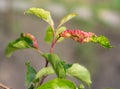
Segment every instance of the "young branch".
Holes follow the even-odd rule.
[[[5,85],[1,83],[0,84],[0,89],[2,88],[3,89],[12,89],[10,88]]]

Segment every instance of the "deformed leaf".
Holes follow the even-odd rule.
[[[112,46],[111,46],[109,41],[106,37],[101,35],[102,36],[93,36],[91,40],[91,42],[97,43],[101,45],[103,47],[108,48],[112,48]]]
[[[49,26],[46,31],[45,38],[45,43],[46,41],[49,45],[52,41],[53,39],[53,31],[51,27],[52,26]]]
[[[59,36],[62,37],[66,38],[70,38],[80,43],[86,43],[90,42],[92,37],[96,35],[95,34],[91,32],[85,32],[81,30],[77,29],[78,30],[66,30],[60,33]]]
[[[30,8],[24,13],[32,14],[42,19],[47,22],[52,26],[54,25],[53,20],[52,20],[50,12],[41,8]]]
[[[29,62],[27,62],[25,63],[27,71],[26,72],[26,84],[28,88],[34,80],[35,78],[36,73],[37,73],[35,69],[31,66]]]
[[[48,67],[43,68],[38,72],[37,73],[35,79],[40,79],[41,81],[42,76],[46,76],[52,74],[54,74],[55,73],[52,67],[50,66]]]
[[[37,49],[38,48],[37,43],[34,37],[34,35],[33,37],[30,33],[30,36],[32,36],[32,38],[28,36],[26,36],[20,35],[22,36],[17,39],[17,40],[10,42],[6,48],[5,53],[7,57],[9,57],[13,54],[12,53],[20,49],[33,48]],[[34,38],[34,39],[33,40],[33,38]]]
[[[60,22],[59,27],[71,19],[77,15],[78,14],[72,13],[70,14],[69,14],[62,19],[61,20]]]
[[[70,81],[66,79],[62,79],[56,78],[58,79],[54,79],[47,82],[43,84],[39,87],[36,89],[76,89],[76,87],[73,82]]]
[[[70,67],[70,68],[66,70],[67,75],[74,77],[79,80],[86,84],[89,88],[92,82],[91,81],[91,77],[89,72],[86,68],[82,66],[77,63],[76,63],[71,66],[73,67]]]

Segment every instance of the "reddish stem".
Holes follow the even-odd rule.
[[[43,76],[40,82],[40,86],[42,84],[44,80],[47,76]]]
[[[47,76],[43,76],[40,82],[40,86],[42,84],[44,80]],[[48,61],[46,58],[46,62],[45,67],[47,67],[49,62]]]
[[[53,33],[53,38],[50,50],[50,53],[53,53],[53,49],[56,43],[60,37],[59,36],[56,40],[56,33],[57,32],[53,31],[54,35]],[[43,76],[40,82],[40,86],[42,84],[44,80],[47,76]],[[46,62],[45,67],[47,67],[49,62],[48,61],[46,58]]]
[[[53,38],[50,50],[50,53],[54,52],[53,51],[54,44],[56,43],[55,40],[55,33],[53,29],[53,34],[54,32],[53,37]],[[40,82],[40,86],[41,85],[47,76],[43,76]],[[46,58],[46,62],[45,67],[47,67],[49,62],[48,61]]]
[[[56,43],[60,37],[60,35],[58,38],[54,40],[52,44],[50,49],[50,53],[54,52],[53,51],[53,49]]]

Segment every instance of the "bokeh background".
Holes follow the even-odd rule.
[[[4,52],[5,48],[10,41],[15,39],[18,38],[21,32],[28,32],[34,34],[37,39],[40,47],[42,51],[46,52],[48,51],[50,46],[48,45],[44,42],[45,30],[48,25],[48,24],[41,20],[36,17],[35,17],[28,15],[24,15],[24,11],[29,8],[32,7],[40,7],[48,10],[51,11],[54,20],[56,24],[56,26],[59,22],[60,18],[69,13],[74,12],[78,14],[78,16],[67,23],[64,25],[69,29],[80,29],[86,31],[91,31],[97,34],[98,35],[103,35],[107,37],[110,41],[114,48],[110,49],[105,49],[98,45],[93,43],[83,44],[76,43],[72,40],[68,39],[57,45],[56,44],[55,52],[63,59],[67,62],[70,63],[77,62],[87,67],[92,75],[92,79],[93,83],[91,89],[102,89],[110,87],[114,89],[120,89],[120,0],[0,0],[0,82],[12,88],[13,89],[26,89],[25,82],[25,61],[29,60],[34,67],[38,70],[39,70],[43,67],[45,62],[43,58],[39,56],[39,54],[34,51],[29,49],[27,50],[23,50],[15,52],[11,58],[6,58]],[[51,78],[49,76],[46,80]]]

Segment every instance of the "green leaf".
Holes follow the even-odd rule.
[[[77,63],[76,63],[71,66],[73,67],[70,67],[70,68],[66,70],[67,74],[68,75],[74,77],[79,80],[86,84],[89,88],[92,82],[91,83],[91,79],[90,74],[88,70],[84,67],[80,65]]]
[[[45,39],[45,43],[46,41],[49,45],[52,41],[53,39],[53,31],[51,27],[52,26],[49,26],[46,31]]]
[[[20,49],[33,48],[35,48],[33,44],[33,40],[31,38],[27,37],[25,37],[21,36],[21,37],[14,41],[10,42],[6,48],[5,53],[7,57],[10,57],[13,53],[14,52]]]
[[[60,33],[66,30],[66,27],[63,26],[61,27],[60,28],[56,30],[56,40],[58,38]],[[64,37],[60,37],[57,42],[60,42],[64,40]]]
[[[31,86],[27,89],[35,89],[35,87],[32,83]]]
[[[45,83],[36,89],[76,89],[76,88],[73,82],[70,81],[65,79],[61,79],[57,78],[58,79],[54,79],[49,81]]]
[[[45,59],[49,61],[49,59],[48,59],[50,54],[49,53],[45,53],[41,55],[45,58]]]
[[[66,76],[66,72],[62,63],[62,62],[56,54],[43,54],[42,56],[50,62],[54,70],[57,75],[58,78],[65,78]]]
[[[71,65],[73,64],[65,64],[66,63],[63,64],[66,71],[68,69],[73,66]]]
[[[79,89],[84,89],[86,87],[82,84],[80,84],[78,88]]]
[[[21,49],[31,48],[30,45],[27,44],[26,41],[20,38],[14,41],[9,43],[5,51],[6,56],[9,57],[11,56],[14,51]]]
[[[98,36],[93,36],[91,42],[97,43],[101,45],[102,47],[107,48],[112,48],[112,46],[110,44],[109,40],[104,36],[100,36],[96,37]]]
[[[54,25],[53,20],[52,20],[50,12],[41,8],[32,8],[28,9],[25,13],[32,14],[42,19],[47,22],[52,26]]]
[[[62,19],[61,19],[60,23],[58,27],[59,27],[71,19],[77,15],[78,14],[72,13],[70,14],[69,14]]]
[[[65,78],[66,77],[66,73],[64,67],[61,62],[61,61],[57,55],[55,54],[50,54],[49,56],[49,60],[52,66],[56,73],[59,79],[60,78]]]
[[[26,72],[26,84],[28,88],[30,85],[31,85],[35,78],[36,73],[37,73],[35,69],[31,66],[29,62],[27,62],[25,63],[27,71]]]
[[[52,67],[50,66],[48,67],[42,68],[36,75],[35,79],[40,79],[41,81],[42,76],[46,76],[52,74],[54,74],[55,73]]]

